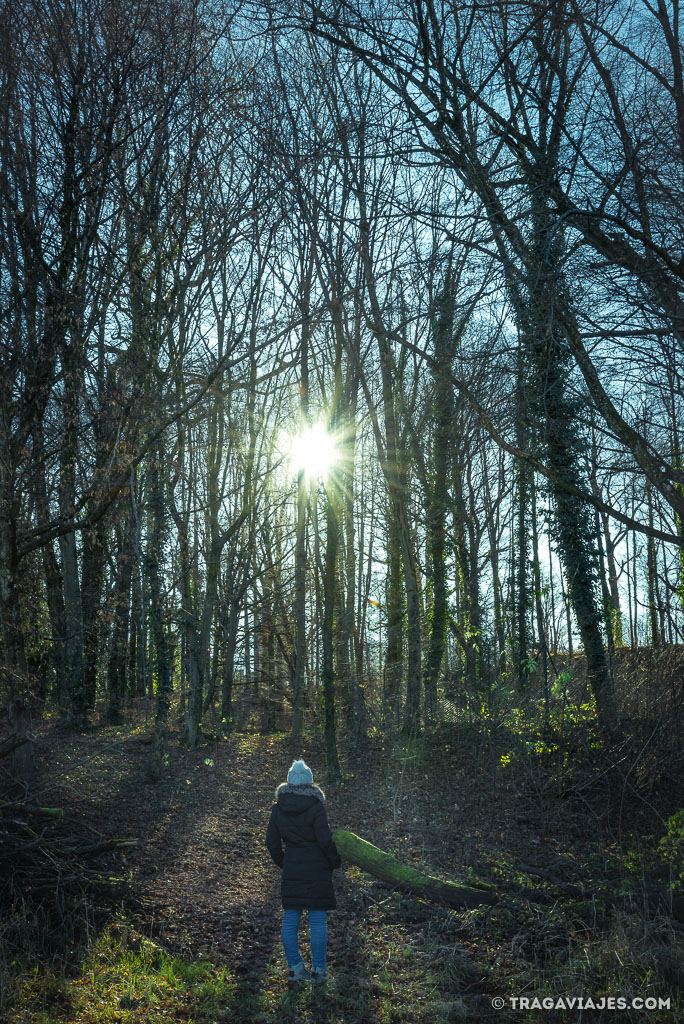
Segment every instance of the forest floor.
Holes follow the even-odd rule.
[[[111,859],[111,871],[127,876],[127,891],[119,903],[94,916],[81,944],[53,953],[49,962],[16,957],[4,1013],[9,1024],[147,1024],[284,1021],[371,1024],[463,1021],[550,1024],[557,1021],[681,1021],[684,1017],[684,929],[663,910],[645,910],[645,869],[656,862],[657,836],[644,835],[645,824],[625,785],[618,822],[581,776],[570,777],[562,762],[537,767],[492,743],[466,744],[458,729],[390,748],[379,739],[356,751],[342,751],[343,784],[327,793],[330,826],[349,829],[409,863],[458,882],[479,879],[498,885],[505,900],[500,907],[453,911],[391,892],[349,864],[335,874],[338,909],[329,914],[329,963],[333,980],[318,994],[308,986],[289,989],[280,939],[279,872],[268,856],[263,840],[274,791],[295,756],[304,756],[325,789],[322,748],[314,736],[295,749],[288,735],[240,734],[187,751],[171,732],[160,778],[150,774],[152,748],[142,742],[146,725],[132,714],[125,724],[69,737],[46,725],[39,735],[40,786],[49,787],[49,803],[64,808],[65,820],[85,824],[94,836],[136,838],[137,845]],[[547,1008],[561,998],[670,998],[670,1009],[574,1010]],[[620,899],[607,906],[595,892],[607,882]],[[300,939],[306,961],[309,939],[304,919]],[[568,887],[586,885],[586,897]],[[527,1010],[512,999],[530,999]]]

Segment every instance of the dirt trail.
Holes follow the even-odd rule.
[[[53,801],[64,807],[66,817],[88,821],[95,831],[104,835],[138,839],[138,847],[128,855],[124,868],[131,873],[130,891],[139,907],[139,929],[162,943],[171,952],[223,962],[238,974],[263,973],[278,947],[281,912],[278,870],[272,863],[265,847],[265,832],[276,785],[283,780],[290,762],[303,751],[292,751],[289,737],[242,734],[189,751],[179,745],[173,732],[168,739],[166,760],[159,780],[150,781],[151,747],[140,742],[140,736],[108,730],[65,739],[57,736],[48,741],[51,752]],[[309,747],[303,754],[322,774],[323,758]],[[338,921],[332,932],[345,931],[344,922]],[[342,872],[335,879],[344,888]]]
[[[165,809],[145,840],[145,850],[135,866],[136,886],[148,918],[157,923],[161,937],[169,947],[180,952],[209,955],[225,960],[238,972],[263,967],[275,943],[280,922],[279,876],[264,847],[265,829],[275,786],[280,780],[286,758],[282,740],[257,736],[236,737],[208,752],[184,752],[175,764],[171,753],[170,776],[161,785],[172,783]]]
[[[281,914],[278,872],[265,849],[265,832],[276,785],[283,780],[292,758],[304,755],[320,785],[325,776],[321,746],[312,741],[294,749],[288,736],[238,735],[188,751],[171,728],[160,778],[152,779],[153,747],[140,742],[146,726],[132,715],[125,728],[106,727],[78,736],[66,736],[48,726],[40,735],[41,803],[64,808],[64,825],[102,837],[138,838],[122,869],[131,874],[126,915],[133,929],[190,961],[207,960],[238,982],[221,1019],[263,1021],[268,1007],[286,1007],[285,963],[279,937]],[[592,951],[596,973],[592,989],[609,991],[618,983],[602,966],[607,933],[603,922],[585,921],[572,903],[565,907],[554,892],[547,897],[558,913],[533,906],[524,915],[471,911],[459,915],[384,890],[350,865],[334,874],[338,908],[328,919],[334,1022],[419,1022],[504,1019],[491,1000],[503,993],[525,991],[542,980],[547,987],[576,984],[574,943]],[[511,874],[520,899],[516,863],[559,870],[559,866],[602,862],[604,838],[587,828],[587,810],[535,788],[540,776],[504,770],[498,755],[465,758],[458,736],[445,734],[421,752],[408,746],[391,751],[377,738],[359,751],[342,750],[344,784],[327,794],[330,826],[350,829],[408,863],[451,879],[469,881],[468,872],[505,887]],[[118,854],[111,858],[112,873],[123,873]],[[635,960],[635,971],[651,970],[646,960]]]
[[[61,771],[54,802],[64,807],[67,817],[89,822],[102,836],[137,837],[138,844],[123,867],[130,872],[130,892],[138,912],[127,909],[131,925],[172,952],[193,960],[204,958],[243,980],[246,992],[262,991],[284,979],[286,967],[280,944],[281,909],[278,872],[265,849],[265,832],[275,789],[295,756],[305,756],[318,783],[324,780],[324,759],[319,744],[310,741],[295,750],[288,735],[241,734],[190,751],[180,745],[173,729],[169,731],[166,760],[159,779],[151,781],[152,750],[129,727],[118,730],[109,728],[71,738],[59,737],[44,762]],[[420,994],[434,993],[432,954],[419,943],[437,944],[441,971],[447,958],[448,987],[475,1006],[482,1000],[488,972],[500,952],[481,937],[472,949],[460,941],[460,923],[454,916],[388,894],[352,867],[334,873],[338,908],[328,919],[330,961],[339,999],[350,1000],[349,1020],[375,1020],[373,1007],[383,996],[385,983],[402,1003],[399,1020]],[[450,874],[454,864],[465,861],[471,846],[489,832],[493,792],[466,785],[460,771],[440,772],[440,786],[430,784],[438,763],[421,767],[410,753],[392,760],[382,743],[368,744],[361,753],[343,752],[344,785],[327,794],[330,826],[350,829],[418,866],[424,860],[434,873]],[[463,808],[459,830],[453,830],[454,800]],[[306,930],[302,929],[302,953],[307,959]]]

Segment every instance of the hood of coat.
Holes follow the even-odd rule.
[[[279,809],[288,814],[299,814],[309,809],[317,800],[325,804],[325,796],[322,790],[314,785],[293,786],[287,783],[282,783],[277,787],[275,794]]]

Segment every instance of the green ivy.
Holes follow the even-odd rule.
[[[666,833],[660,840],[658,849],[661,856],[671,870],[673,881],[673,889],[678,892],[684,891],[684,809],[680,809],[666,821]]]

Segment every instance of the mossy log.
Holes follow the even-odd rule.
[[[55,819],[61,819],[65,816],[62,808],[44,807],[26,803],[19,802],[12,804],[6,804],[0,808],[0,817],[9,815],[22,813],[31,815],[47,817]]]
[[[500,898],[493,889],[481,883],[482,888],[471,887],[445,881],[423,873],[405,864],[354,834],[338,828],[333,834],[335,843],[341,856],[364,871],[377,877],[400,891],[454,907],[472,907],[480,905],[496,905]]]
[[[333,834],[337,848],[343,858],[399,891],[457,908],[484,905],[523,909],[523,903],[500,895],[494,887],[478,881],[473,887],[445,881],[423,873],[405,864],[354,834],[338,828]],[[629,896],[608,891],[588,890],[562,882],[541,869],[519,865],[519,870],[546,878],[553,885],[572,898],[584,897],[582,902],[573,903],[574,913],[588,921],[601,920],[612,906],[624,909]],[[684,897],[665,888],[652,886],[641,892],[642,897],[646,895],[653,913],[667,913],[677,922],[684,922]],[[521,894],[525,903],[547,903],[551,897],[546,891],[533,892],[526,888]]]

